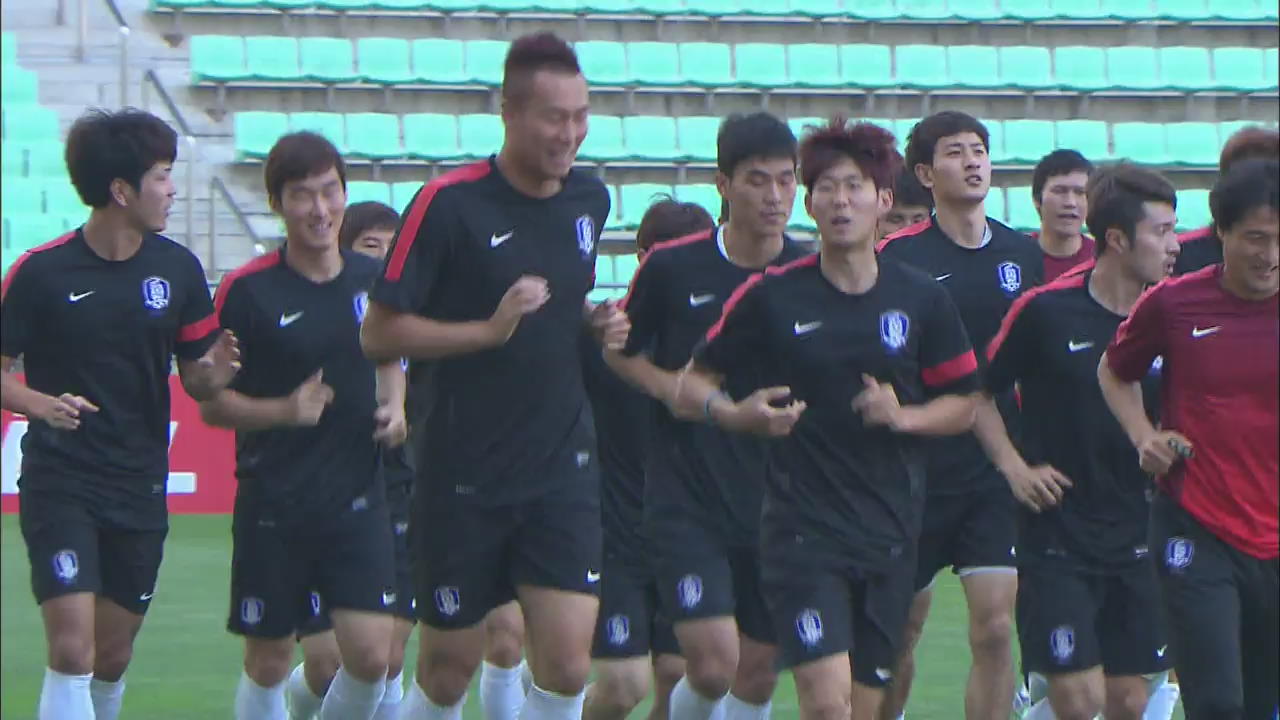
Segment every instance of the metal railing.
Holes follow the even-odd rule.
[[[261,240],[248,218],[241,209],[222,179],[216,175],[211,177],[209,185],[208,212],[209,261],[206,265],[207,275],[214,266],[214,256],[213,251],[216,234],[216,202],[219,195],[231,211],[250,240],[255,250],[261,247]]]
[[[151,105],[151,91],[154,90],[178,129],[187,146],[187,160],[184,197],[185,201],[185,232],[187,245],[192,246],[195,235],[194,221],[195,185],[194,177],[197,160],[197,142],[195,134],[179,108],[153,69],[147,69],[143,74],[140,88],[142,109],[150,111]],[[214,261],[212,234],[209,239],[209,262]]]
[[[115,0],[102,0],[117,24],[119,43],[119,83],[120,107],[128,106],[129,90],[129,41],[131,30]],[[86,61],[89,31],[89,15],[88,0],[77,0],[77,59],[81,62]],[[66,20],[65,4],[66,0],[59,0],[57,15],[59,24],[65,24]]]

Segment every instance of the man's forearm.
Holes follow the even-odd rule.
[[[992,398],[985,393],[978,402],[974,417],[973,432],[983,448],[987,456],[995,466],[1003,472],[1024,464],[1024,460],[1009,436],[1001,415]]]
[[[1114,374],[1109,365],[1105,352],[1100,361],[1097,373],[1099,385],[1107,405],[1135,447],[1156,430],[1147,416],[1140,383],[1125,382]]]
[[[231,389],[223,389],[212,399],[200,404],[201,416],[205,423],[213,426],[242,431],[258,431],[277,427],[293,425],[293,416],[288,398],[253,398]]]
[[[896,429],[899,432],[920,435],[938,436],[959,434],[969,430],[974,426],[976,395],[943,395],[921,405],[902,407]]]
[[[403,357],[414,359],[436,359],[487,350],[499,345],[506,339],[499,337],[492,324],[486,320],[454,322],[437,321],[409,313],[400,313],[387,310],[376,310],[372,304],[361,330],[361,346],[368,357],[380,362],[387,362]]]
[[[0,376],[0,405],[5,410],[30,417],[34,414],[37,407],[48,404],[54,398],[29,387],[14,374],[10,372],[3,372]]]
[[[377,405],[382,406],[393,406],[403,408],[405,403],[406,391],[406,378],[400,360],[378,363],[376,374],[376,389]]]
[[[616,373],[631,385],[665,404],[670,405],[675,392],[678,377],[678,373],[665,370],[656,366],[649,358],[643,355],[627,356],[615,351],[603,349],[606,364]]]

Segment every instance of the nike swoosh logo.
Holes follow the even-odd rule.
[[[1068,341],[1068,349],[1072,354],[1094,346],[1094,341],[1079,342],[1073,341]]]
[[[813,322],[804,323],[796,322],[794,325],[794,331],[796,335],[800,335],[808,333],[815,330],[823,324],[822,321],[811,321]]]
[[[588,571],[586,574],[586,581],[589,583],[594,583],[598,582],[601,578],[601,574],[597,571]]]
[[[75,303],[95,293],[95,290],[91,290],[83,293],[69,293],[68,298],[69,302]]]
[[[152,592],[145,593],[139,596],[139,601],[146,602],[150,600],[154,596],[154,591]]]
[[[1218,332],[1221,328],[1221,326],[1214,326],[1205,328],[1193,327],[1191,335],[1194,338],[1200,338]]]
[[[1163,658],[1165,654],[1167,649],[1167,645],[1166,645],[1156,650],[1156,654],[1158,658]]]
[[[279,327],[286,327],[295,321],[303,315],[305,311],[301,311],[289,314],[282,314],[279,319]]]
[[[952,273],[947,273],[942,275],[935,277],[935,280],[940,282],[945,280],[952,276]]]
[[[691,294],[689,297],[689,303],[691,307],[698,307],[707,303],[715,299],[715,294]]]
[[[515,230],[513,230],[501,235],[492,235],[490,241],[491,248],[495,248],[507,241],[513,234]]]

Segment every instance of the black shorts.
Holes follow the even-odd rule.
[[[915,562],[910,551],[891,567],[876,571],[864,570],[849,562],[835,560],[831,552],[815,552],[815,541],[821,544],[821,538],[808,538],[797,534],[768,532],[763,552],[764,588],[779,647],[781,665],[788,668],[841,653],[849,653],[855,681],[870,687],[885,687],[891,679],[897,650],[912,599]]]
[[[915,581],[916,591],[922,590],[931,584],[938,571],[948,567],[961,576],[974,569],[1001,568],[1014,573],[1016,557],[1017,521],[1015,500],[1006,482],[1001,477],[1000,484],[963,494],[930,495],[926,498],[922,529],[918,551],[918,568]]]
[[[1180,685],[1183,705],[1188,720],[1207,718],[1242,718],[1249,720],[1273,717],[1280,689],[1280,562],[1276,558],[1260,559],[1249,555],[1223,542],[1162,491],[1153,499],[1150,529],[1150,546],[1159,579],[1168,626],[1169,644]]]
[[[606,548],[600,587],[600,605],[591,656],[596,659],[613,660],[663,654],[679,655],[680,649],[671,624],[661,610],[656,577],[646,562],[638,558],[629,559]]]
[[[1160,599],[1154,568],[1147,559],[1134,561],[1129,567],[1105,572],[1087,572],[1068,563],[1038,557],[1034,562],[1024,562],[1018,572],[1017,618],[1023,663],[1027,671],[1048,675],[1081,671],[1101,665],[1107,677],[1145,675],[1167,670],[1170,665],[1163,619],[1159,609]]]
[[[392,533],[386,502],[380,490],[356,497],[349,507],[329,519],[300,526],[287,526],[246,503],[238,502],[233,520],[233,552],[228,630],[235,634],[267,638],[287,637],[298,632],[319,609],[341,609],[390,613],[397,603]]]
[[[90,592],[114,602],[131,613],[145,615],[155,591],[167,528],[141,530],[118,527],[101,521],[83,501],[57,492],[45,492],[22,489],[20,493],[20,525],[30,561],[32,590],[38,604],[71,593]]]

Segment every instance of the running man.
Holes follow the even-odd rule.
[[[1034,168],[1031,189],[1034,205],[1041,221],[1040,230],[1031,234],[1037,241],[1044,255],[1044,282],[1050,282],[1066,272],[1094,258],[1095,242],[1093,238],[1083,233],[1082,229],[1088,210],[1087,185],[1094,166],[1076,150],[1060,149],[1045,155]]]
[[[893,205],[880,219],[878,229],[880,240],[905,228],[928,220],[934,208],[934,201],[931,191],[922,186],[911,168],[903,167],[894,180],[893,191]]]

